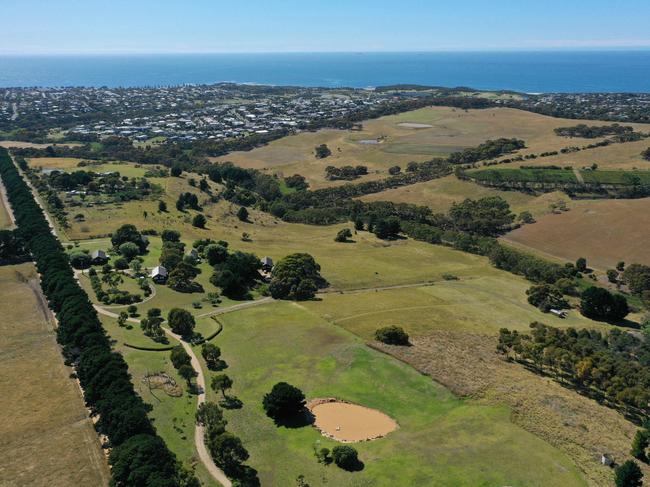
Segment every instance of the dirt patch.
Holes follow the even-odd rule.
[[[325,436],[344,443],[349,443],[372,440],[381,438],[398,428],[397,422],[380,411],[332,398],[311,400],[307,407],[314,416],[314,425]]]
[[[563,386],[549,378],[537,375],[516,364],[505,361],[495,351],[497,338],[478,334],[444,331],[433,331],[424,336],[413,338],[411,347],[397,347],[376,343],[370,344],[375,348],[391,355],[407,363],[441,383],[458,395],[472,398],[487,404],[505,404],[512,408],[512,421],[567,453],[583,472],[590,485],[611,486],[611,470],[600,465],[600,456],[604,453],[611,454],[616,461],[622,462],[628,458],[630,445],[636,427],[616,412]],[[645,474],[649,474],[650,470],[643,466]]]
[[[148,386],[149,390],[160,389],[168,395],[174,397],[178,397],[182,396],[182,389],[171,376],[162,372],[160,373],[148,374],[143,377],[142,382]]]
[[[399,123],[397,124],[398,126],[403,128],[420,129],[432,128],[433,126],[429,124],[421,123],[402,122],[404,123]]]

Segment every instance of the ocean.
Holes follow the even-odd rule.
[[[0,87],[38,86],[47,87],[80,86],[134,87],[229,82],[320,87],[350,87],[363,88],[402,83],[452,87],[462,86],[490,90],[501,89],[532,93],[551,92],[650,92],[650,51],[612,51],[480,52],[384,53],[303,53],[281,54],[201,54],[57,56],[0,56]]]

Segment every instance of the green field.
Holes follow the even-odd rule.
[[[228,412],[229,428],[240,436],[251,453],[250,464],[259,471],[262,485],[291,485],[301,473],[311,485],[370,485],[374,486],[425,485],[491,486],[497,485],[544,486],[571,486],[586,485],[569,459],[549,445],[511,423],[508,409],[501,406],[481,406],[456,398],[445,389],[406,365],[366,347],[358,338],[294,304],[278,303],[227,315],[221,318],[226,327],[217,340],[229,365],[228,372],[235,380],[233,391],[245,404],[241,410]],[[291,428],[278,427],[262,412],[261,399],[273,384],[283,379],[302,388],[308,397],[336,397],[381,410],[399,422],[399,429],[385,438],[355,445],[365,466],[362,472],[347,473],[334,466],[324,467],[316,462],[312,451],[315,445],[331,447],[336,443],[324,438],[313,427]]]
[[[571,183],[578,184],[578,179],[572,170],[556,169],[504,168],[502,169],[486,169],[467,172],[468,176],[474,180],[495,183]]]

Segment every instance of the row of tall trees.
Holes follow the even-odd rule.
[[[109,461],[112,466],[112,483],[117,486],[135,485],[180,486],[197,486],[197,480],[182,468],[156,432],[147,415],[147,407],[134,390],[126,362],[120,354],[114,352],[88,297],[77,282],[61,244],[52,234],[42,211],[5,150],[0,147],[0,172],[19,227],[35,262],[41,278],[41,286],[50,306],[58,320],[57,338],[62,347],[67,362],[75,365],[77,375],[84,392],[85,401],[92,413],[97,416],[96,429],[110,440],[111,452]]]

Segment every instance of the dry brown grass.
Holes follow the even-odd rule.
[[[527,145],[522,154],[559,150],[564,147],[574,145],[582,146],[601,139],[568,139],[555,135],[554,128],[582,123],[601,125],[607,123],[600,121],[579,121],[554,118],[514,109],[463,110],[446,107],[432,107],[364,122],[362,132],[326,130],[287,137],[251,151],[234,153],[214,159],[218,161],[229,160],[240,166],[265,170],[270,173],[280,173],[286,176],[297,173],[306,177],[314,188],[343,183],[324,180],[324,168],[329,165],[337,166],[362,164],[368,166],[370,173],[364,180],[386,177],[389,166],[396,165],[404,166],[411,161],[423,161],[468,147],[479,145],[488,139],[503,137],[517,137],[525,140]],[[640,146],[648,146],[647,142],[618,145],[581,153],[575,157],[557,157],[560,159],[582,165],[602,150],[603,167],[608,165],[606,161],[623,161],[629,165],[642,165]],[[319,160],[314,157],[314,147],[323,143],[327,143],[333,153],[331,157]],[[376,145],[362,145],[360,140],[381,138],[381,143]],[[537,160],[530,164],[548,164],[559,162],[550,158]],[[430,125],[429,128],[409,128],[401,124],[410,123]],[[646,132],[650,131],[650,126],[642,124],[629,124],[640,130]]]
[[[612,268],[620,261],[650,264],[650,247],[648,243],[650,236],[650,199],[629,200],[574,201],[572,210],[558,215],[548,215],[541,218],[534,225],[527,225],[508,234],[502,239],[506,242],[538,251],[549,256],[571,261],[584,256],[591,267],[603,270]]]
[[[0,322],[0,366],[2,373],[0,384],[0,409],[4,413],[0,428],[2,465],[0,469],[0,486],[46,486],[50,487],[99,486],[108,484],[108,468],[96,434],[76,384],[69,376],[72,370],[65,366],[54,336],[51,318],[40,296],[34,268],[30,263],[17,266],[0,267],[0,314],[4,317]]]
[[[600,465],[600,454],[609,453],[619,462],[629,458],[630,443],[636,429],[618,413],[576,393],[547,378],[536,375],[517,364],[509,363],[502,359],[495,353],[496,339],[486,335],[436,330],[412,340],[413,347],[396,347],[379,344],[376,347],[408,363],[461,396],[470,396],[486,404],[506,404],[512,408],[514,422],[567,453],[584,474],[590,485],[599,486],[608,486],[612,484],[612,474],[610,469]],[[644,467],[647,476],[650,470]]]

